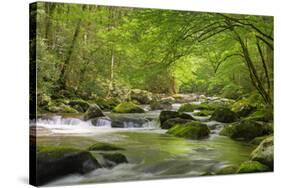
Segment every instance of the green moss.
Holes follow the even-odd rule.
[[[251,143],[249,144],[258,145],[265,139],[271,136],[267,135],[266,135],[264,136],[256,137],[249,142]]]
[[[99,99],[95,99],[94,102],[95,103],[100,106],[101,109],[104,110],[111,110],[119,104],[120,104],[120,100],[116,98],[107,98],[109,99],[97,98]]]
[[[69,102],[68,104],[72,107],[76,109],[77,111],[84,112],[89,108],[89,103],[81,99],[76,99],[69,101]]]
[[[259,121],[272,122],[273,120],[273,106],[269,105],[267,105],[253,113],[245,119]]]
[[[262,141],[258,147],[251,153],[251,160],[260,162],[261,163],[266,165],[272,169],[273,169],[274,154],[273,147],[274,143],[273,142],[273,136],[270,136]]]
[[[260,163],[256,161],[245,161],[247,162],[243,162],[240,166],[237,172],[238,173],[246,173],[261,172],[265,172],[270,171],[269,167],[267,167],[267,166]]]
[[[124,102],[116,106],[113,110],[113,112],[120,113],[144,113],[145,111],[140,107],[131,102]]]
[[[271,134],[268,130],[270,125],[263,123],[250,120],[243,120],[238,122],[230,124],[225,126],[220,133],[220,135],[228,136],[234,139],[243,140],[250,140],[256,137]]]
[[[107,151],[120,150],[124,150],[124,149],[111,144],[103,143],[96,143],[94,144],[87,149],[90,151]]]
[[[238,167],[237,166],[229,165],[231,166],[226,166],[220,169],[215,173],[219,175],[228,174],[235,174],[237,171]]]
[[[228,108],[222,107],[224,108],[217,108],[212,115],[211,118],[213,120],[220,121],[218,122],[230,123],[238,120],[238,117],[236,113],[232,111]]]
[[[179,109],[178,108],[178,112],[193,112],[194,110],[194,108],[192,104],[186,103],[182,105],[181,105]]]
[[[119,153],[103,153],[100,155],[102,155],[104,159],[114,163],[117,164],[124,163],[128,163],[128,160],[127,159],[123,154]]]
[[[44,146],[40,145],[42,146],[37,146],[36,151],[38,157],[40,158],[40,157],[57,158],[61,157],[65,155],[65,153],[76,153],[84,151],[79,149],[63,146],[53,146],[47,145],[49,146],[43,145]],[[46,155],[48,156],[45,156]]]
[[[184,124],[177,124],[167,131],[167,134],[170,134],[178,137],[182,137],[192,139],[201,139],[206,137],[209,136],[210,131],[206,125],[199,122],[193,121],[195,122],[192,122]]]

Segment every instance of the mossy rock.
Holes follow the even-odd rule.
[[[182,105],[181,105],[179,109],[178,108],[178,112],[193,112],[194,110],[194,108],[192,104],[186,103]]]
[[[203,102],[199,104],[193,104],[194,111],[195,110],[204,110],[213,111],[217,109],[218,108],[224,108],[228,107],[228,105],[224,103],[220,102]]]
[[[165,121],[165,122],[160,125],[161,128],[164,129],[169,129],[176,125],[177,124],[184,124],[189,122],[192,121],[188,119],[176,118],[171,118],[173,119],[169,119]]]
[[[213,112],[214,111],[203,110],[198,112],[193,113],[193,115],[198,116],[210,116]]]
[[[90,105],[89,104],[89,103],[81,99],[73,99],[75,100],[70,100],[68,104],[73,108],[75,108],[77,111],[82,112],[86,112]]]
[[[143,109],[137,105],[131,102],[124,102],[116,106],[113,110],[113,112],[120,113],[143,113],[145,112],[144,109]]]
[[[266,172],[271,171],[269,167],[257,161],[247,161],[242,163],[237,171],[237,173],[249,173],[262,172]]]
[[[150,103],[150,106],[151,110],[171,110],[172,108],[172,103],[168,101],[154,101]]]
[[[264,107],[260,109],[259,109],[253,113],[251,114],[249,115],[251,116],[246,117],[246,119],[258,121],[271,122],[273,121],[273,107],[270,105],[268,105]]]
[[[106,143],[102,143],[98,142],[100,143],[96,143],[92,145],[87,149],[90,151],[109,151],[120,150],[124,150],[124,149],[111,144]]]
[[[240,140],[250,140],[256,137],[267,135],[271,134],[269,126],[271,125],[260,122],[249,120],[241,120],[241,121],[230,124],[225,126],[220,133],[220,135],[227,136],[228,136],[233,139]]]
[[[106,163],[106,166],[109,167],[115,166],[119,164],[126,163],[128,163],[128,161],[125,155],[124,155],[120,153],[101,153],[102,156]]]
[[[179,118],[191,120],[196,120],[190,115],[185,113],[181,113],[174,111],[161,111],[159,118],[161,126],[166,120],[167,120],[175,118]]]
[[[211,118],[213,120],[225,123],[229,123],[237,121],[239,119],[237,114],[229,109],[230,108],[217,108],[212,115]]]
[[[226,166],[222,168],[221,168],[218,170],[216,172],[217,175],[222,175],[231,174],[235,174],[237,172],[238,168],[237,166],[229,165],[230,166]]]
[[[258,145],[265,139],[273,135],[266,135],[264,136],[256,137],[249,142],[249,143],[254,145]]]
[[[51,102],[47,108],[47,109],[49,112],[58,113],[78,113],[78,111],[68,105],[61,103],[55,102]]]
[[[205,138],[209,136],[210,131],[207,126],[207,125],[200,123],[202,122],[197,122],[196,121],[192,122],[184,124],[178,124],[174,126],[167,131],[167,134],[173,135],[178,137],[182,137],[190,139],[200,139]]]
[[[131,99],[132,100],[138,101],[139,104],[148,104],[152,101],[153,97],[152,93],[148,91],[144,90],[136,89],[132,89],[130,93]]]
[[[256,110],[256,107],[250,104],[248,100],[244,98],[240,100],[235,102],[232,106],[231,110],[238,114],[239,117],[245,117],[247,116]]]
[[[258,147],[251,153],[251,160],[260,162],[261,163],[266,165],[272,169],[273,169],[274,157],[274,151],[273,136],[270,136],[262,141]]]
[[[110,98],[106,99],[100,98],[93,101],[98,105],[99,105],[102,110],[111,110],[119,104],[122,102],[119,99],[115,98]]]
[[[38,185],[42,185],[63,176],[74,173],[78,173],[83,174],[91,171],[101,167],[100,165],[90,152],[67,147],[47,146],[37,146],[36,157],[37,162],[36,169],[36,177]]]
[[[84,118],[86,120],[93,119],[99,117],[103,117],[104,115],[102,111],[99,106],[95,104],[91,104],[86,112],[85,111]]]

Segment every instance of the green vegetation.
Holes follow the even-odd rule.
[[[158,94],[172,95],[179,101],[177,93],[197,93],[245,100],[253,97],[260,100],[248,100],[252,106],[259,108],[273,103],[273,17],[265,16],[256,16],[194,12],[166,10],[109,7],[103,6],[39,2],[33,11],[37,11],[37,32],[36,39],[31,39],[31,44],[36,46],[37,52],[36,61],[38,73],[37,82],[38,112],[63,112],[70,113],[85,112],[87,103],[91,101],[99,105],[104,110],[111,110],[122,101],[135,101],[141,104],[150,104],[154,99],[158,100]],[[58,99],[66,99],[71,102],[67,104],[56,101]],[[201,105],[200,109],[211,110],[206,106]],[[107,99],[113,99],[116,101],[107,103]]]
[[[174,126],[167,131],[167,134],[170,134],[175,136],[182,137],[190,139],[200,139],[208,137],[210,132],[207,126],[206,125],[199,122],[193,121],[195,122],[192,122],[184,124],[178,124]]]
[[[124,149],[111,144],[103,143],[96,143],[94,144],[87,149],[90,151],[107,151],[120,150],[124,150]]]
[[[135,104],[131,102],[124,102],[116,106],[113,110],[113,112],[120,113],[143,113],[145,112],[142,108]]]
[[[192,105],[188,103],[181,105],[179,109],[178,108],[178,112],[193,112],[194,110],[194,109],[193,105]]]
[[[247,173],[262,172],[266,172],[271,170],[267,167],[267,166],[260,163],[256,161],[247,161],[243,163],[242,163],[239,168],[237,172],[238,173]]]

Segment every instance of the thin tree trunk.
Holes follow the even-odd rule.
[[[110,76],[110,80],[108,88],[108,92],[107,97],[110,97],[111,95],[111,93],[113,89],[114,72],[114,52],[112,49],[111,54],[111,63]]]
[[[64,64],[62,64],[60,76],[59,81],[59,88],[62,89],[66,89],[66,85],[65,72],[69,64],[74,50],[77,42],[78,37],[80,32],[81,26],[82,21],[81,18],[80,18],[77,23],[74,34],[72,39],[71,44],[68,51],[66,55],[66,58]],[[86,5],[83,5],[82,10],[84,11],[86,7]]]

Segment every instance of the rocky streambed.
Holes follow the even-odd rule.
[[[224,108],[207,108],[207,105],[192,101],[188,103],[174,103],[170,106],[160,104],[161,110],[145,106],[139,106],[144,110],[131,113],[102,112],[102,116],[85,118],[85,114],[48,114],[42,116],[32,123],[31,129],[36,130],[36,136],[33,140],[34,148],[36,143],[37,160],[38,184],[43,185],[65,185],[87,183],[122,181],[180,177],[198,176],[244,172],[273,171],[273,166],[270,161],[262,161],[260,151],[267,149],[269,154],[272,150],[265,145],[273,145],[273,141],[267,135],[271,134],[269,128],[261,123],[251,122],[245,125],[253,129],[258,129],[252,134],[245,134],[248,130],[244,127],[245,123],[241,123],[237,114]],[[258,142],[254,144],[248,139],[254,139],[264,135],[267,140],[260,145],[260,150],[256,150]],[[242,133],[241,138],[234,135]],[[195,109],[193,104],[201,106]],[[97,115],[96,110],[90,113]],[[244,124],[242,130],[240,124]]]

